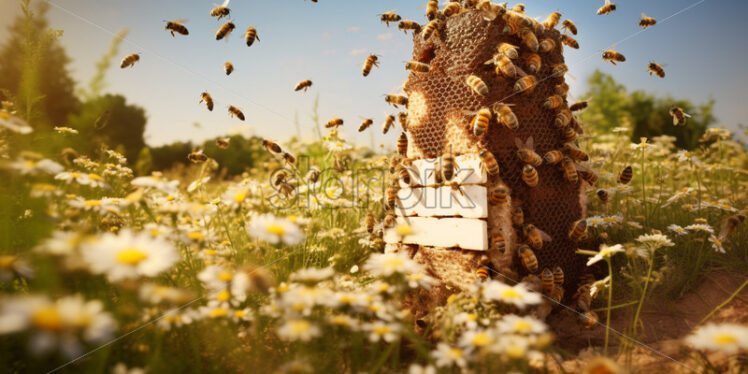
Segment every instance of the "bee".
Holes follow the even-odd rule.
[[[511,10],[517,13],[524,13],[525,11],[525,4],[521,3],[518,3],[514,5]]]
[[[471,74],[466,79],[467,85],[471,88],[473,92],[481,96],[488,96],[489,91],[488,87],[482,79],[476,76]]]
[[[670,108],[669,113],[673,118],[673,124],[674,126],[681,125],[685,125],[686,123],[686,118],[691,118],[691,115],[688,114],[683,111],[680,107],[674,106]]]
[[[504,237],[500,229],[495,231],[491,232],[489,239],[490,248],[492,248],[503,254],[506,249],[506,245]]]
[[[661,65],[654,62],[650,62],[648,65],[648,70],[650,77],[653,74],[657,75],[658,77],[663,78],[665,77],[665,72],[662,66]]]
[[[229,75],[234,71],[234,67],[232,63],[230,62],[225,62],[223,66],[225,74],[228,76]]]
[[[482,166],[489,175],[489,176],[494,177],[498,175],[500,171],[498,163],[496,159],[492,153],[486,148],[482,148],[479,152],[479,156],[482,162]]]
[[[227,36],[235,29],[235,25],[231,22],[229,21],[224,24],[220,27],[216,33],[215,38],[216,36],[216,40],[220,40]]]
[[[648,27],[653,26],[655,25],[657,21],[653,18],[652,17],[648,17],[643,13],[642,12],[641,18],[638,24],[645,29]]]
[[[387,26],[389,26],[390,22],[397,22],[401,20],[402,18],[393,10],[394,11],[389,11],[384,13],[380,15],[380,21],[386,23]]]
[[[578,30],[574,22],[568,19],[567,19],[562,22],[562,29],[569,32],[574,35],[576,35]]]
[[[595,185],[598,181],[598,177],[596,173],[591,169],[584,166],[578,165],[577,164],[578,171],[578,175],[584,180],[591,186]]]
[[[130,54],[124,57],[122,61],[120,67],[123,68],[129,67],[133,67],[136,62],[139,61],[140,57],[139,54],[135,53],[134,54]]]
[[[282,170],[276,174],[275,175],[272,181],[272,185],[274,186],[278,186],[282,183],[284,183],[288,177],[288,173],[286,171]]]
[[[731,216],[726,219],[722,225],[718,238],[721,242],[722,241],[726,240],[728,236],[732,234],[743,221],[744,223],[746,216],[743,214],[737,214]]]
[[[537,250],[541,249],[543,245],[543,241],[550,241],[552,240],[549,235],[532,224],[527,224],[523,226],[523,234],[527,240],[531,247]]]
[[[557,95],[551,95],[545,100],[543,104],[544,108],[549,109],[555,109],[559,107],[564,104],[564,100],[561,96]]]
[[[166,22],[165,29],[167,30],[171,33],[172,37],[175,37],[175,32],[182,35],[188,35],[189,33],[188,29],[182,24],[187,21],[183,19],[179,19],[181,20],[171,21],[164,21]]]
[[[215,17],[220,20],[221,18],[226,17],[230,15],[230,9],[228,8],[228,4],[230,0],[225,0],[222,5],[216,5],[210,12],[210,16]]]
[[[216,146],[222,149],[226,149],[229,147],[230,139],[231,138],[217,138],[216,141]]]
[[[511,220],[514,226],[518,227],[522,227],[524,223],[524,214],[522,208],[519,206],[513,207],[510,213],[511,217]]]
[[[561,286],[563,286],[564,280],[564,274],[563,270],[560,266],[556,265],[553,270],[553,281],[556,285]]]
[[[472,9],[476,8],[479,1],[480,0],[463,0],[465,10],[466,9]]]
[[[564,156],[563,155],[560,151],[556,150],[552,150],[548,152],[543,156],[543,160],[548,164],[554,165],[557,164],[562,161],[562,160]]]
[[[437,16],[439,6],[438,1],[439,0],[429,0],[426,6],[426,17],[431,21],[435,20]],[[424,37],[425,40],[428,37]]]
[[[589,311],[592,303],[591,283],[584,283],[579,286],[574,296],[576,300],[577,304],[577,308],[581,311]]]
[[[401,165],[400,164],[397,171],[399,179],[403,181],[406,185],[411,185],[412,179],[411,180],[411,175],[409,171],[405,166]]]
[[[403,30],[406,34],[408,30],[412,30],[415,32],[419,32],[421,28],[420,24],[414,21],[406,20],[402,20],[404,21],[400,21],[398,25],[398,29]]]
[[[576,133],[575,127],[567,127],[562,130],[562,140],[564,143],[571,142],[575,141],[577,136],[577,131]]]
[[[236,107],[232,105],[228,107],[228,111],[231,117],[235,116],[242,121],[246,120],[245,119],[245,117],[242,111]]]
[[[296,162],[296,157],[291,154],[287,152],[283,152],[282,156],[283,160],[287,162],[289,164],[294,165]]]
[[[523,245],[520,246],[518,251],[522,264],[528,272],[533,273],[538,273],[538,262],[537,258],[531,248],[527,245]]]
[[[595,282],[596,280],[593,274],[587,271],[586,271],[584,272],[583,272],[579,279],[579,284],[583,285],[587,284],[591,284]]]
[[[593,311],[590,310],[590,311],[583,312],[585,313],[579,315],[580,322],[582,322],[583,323],[585,328],[589,329],[593,327],[599,323],[599,319],[597,314]]]
[[[248,28],[243,35],[244,36],[246,45],[249,47],[253,44],[255,40],[260,41],[260,39],[257,34],[257,31],[255,27],[248,27]]]
[[[281,147],[276,143],[275,142],[264,139],[262,141],[262,145],[265,149],[271,153],[276,154],[280,154],[283,152]]]
[[[307,89],[313,85],[311,84],[313,84],[311,80],[302,80],[296,85],[294,91],[299,91],[303,89],[306,92]]]
[[[408,98],[406,97],[407,96],[390,94],[385,96],[385,100],[387,103],[392,105],[396,107],[400,105],[407,107],[408,103]]]
[[[538,51],[544,53],[552,51],[556,46],[556,42],[552,39],[547,38],[540,41]]]
[[[279,191],[287,198],[291,197],[294,193],[295,189],[294,186],[286,182],[281,182],[279,186]]]
[[[577,40],[563,33],[560,37],[561,42],[565,45],[569,46],[571,48],[575,49],[579,49],[579,45]]]
[[[201,98],[199,102],[200,103],[205,102],[207,107],[209,111],[213,111],[214,104],[213,100],[211,96],[208,92],[202,92],[201,94]]]
[[[499,102],[492,105],[492,111],[496,114],[498,122],[508,128],[514,130],[518,128],[519,124],[518,120],[516,116],[511,109],[511,104],[506,104]]]
[[[627,184],[632,180],[633,176],[633,169],[631,165],[628,165],[621,171],[619,175],[617,180],[619,184]]]
[[[363,65],[362,73],[364,77],[368,76],[374,66],[378,67],[379,65],[378,56],[373,54],[370,54],[365,61]]]
[[[534,140],[532,136],[529,136],[524,143],[519,137],[515,137],[515,144],[518,148],[517,155],[520,160],[526,163],[536,167],[542,165],[543,158],[537,154],[534,150]]]
[[[521,92],[529,94],[533,91],[535,86],[537,83],[537,78],[532,75],[528,75],[519,79],[515,82],[514,89],[515,92]]]
[[[557,113],[554,119],[554,126],[560,129],[564,129],[568,127],[573,117],[571,111],[567,109],[563,109]]]
[[[394,174],[398,165],[403,161],[404,157],[399,154],[394,154],[390,160],[390,164],[389,173]]]
[[[488,199],[491,204],[496,205],[502,204],[506,203],[509,195],[508,189],[502,185],[498,185],[493,188],[488,195]]]
[[[588,102],[586,101],[580,101],[573,104],[569,107],[569,110],[573,112],[582,110],[588,107]]]
[[[407,136],[405,132],[401,132],[401,133],[398,139],[397,145],[398,153],[403,156],[406,156],[407,154],[408,140]]]
[[[614,65],[616,65],[616,62],[625,62],[626,60],[625,56],[622,54],[614,50],[615,46],[615,43],[610,49],[603,52],[602,54],[602,58],[604,61],[608,61],[612,63]]]
[[[203,150],[198,150],[200,151],[196,151],[189,153],[187,157],[190,162],[194,163],[201,163],[207,161],[208,157],[203,153]]]
[[[551,292],[549,296],[555,303],[560,304],[563,298],[564,294],[564,290],[561,286],[554,285]]]
[[[416,61],[410,61],[405,64],[405,69],[414,72],[425,73],[429,72],[430,67],[428,64]]]
[[[605,189],[598,189],[596,192],[597,197],[604,203],[609,201],[610,193]]]
[[[483,136],[487,131],[492,115],[491,111],[487,107],[479,110],[477,114],[474,117],[472,127],[474,136],[479,137]]]
[[[616,5],[609,0],[605,0],[605,1],[604,5],[597,10],[597,14],[600,15],[606,15],[616,10]]]
[[[545,295],[550,295],[550,294],[554,287],[554,280],[553,273],[549,268],[544,268],[541,273],[542,290]]]
[[[385,227],[390,227],[394,226],[396,220],[396,216],[395,215],[391,213],[387,213],[384,218],[383,225]]]
[[[446,151],[443,155],[441,159],[441,173],[444,181],[449,181],[453,178],[455,170],[455,159],[451,149]]]
[[[542,62],[541,58],[538,54],[532,53],[527,53],[522,55],[527,69],[529,72],[534,74],[538,72],[542,66]]]
[[[555,64],[551,65],[551,70],[552,76],[554,76],[558,77],[562,76],[568,72],[568,67],[566,64],[562,63],[557,63],[559,64]],[[564,92],[563,95],[559,95],[561,96],[565,96],[567,92]]]
[[[421,35],[424,40],[428,40],[435,31],[437,30],[438,26],[438,21],[436,20],[432,20],[425,25],[421,33]]]
[[[488,63],[494,62],[496,68],[495,70],[497,75],[503,75],[509,78],[515,78],[517,74],[517,70],[511,59],[503,55],[497,54],[493,59],[488,61]]]
[[[565,156],[561,162],[561,166],[565,179],[570,182],[574,184],[578,183],[579,179],[578,173],[576,168],[571,158]]]
[[[396,119],[394,115],[389,115],[385,120],[383,124],[383,134],[386,134],[389,130],[394,124]]]
[[[359,132],[363,132],[365,130],[373,124],[373,119],[367,118],[368,119],[364,119],[364,120],[361,124],[358,130]]]
[[[564,82],[562,82],[554,87],[554,94],[564,97],[566,96],[569,90],[569,85]]]
[[[306,177],[307,181],[313,184],[317,182],[318,181],[321,174],[321,171],[316,166],[312,166],[308,172],[307,171]]]
[[[371,213],[368,213],[365,219],[364,224],[367,232],[371,234],[374,231],[375,221],[376,220],[374,214],[370,212]]]
[[[490,278],[490,272],[489,274],[490,269],[487,261],[481,264],[476,271],[477,278],[482,281]]]
[[[442,11],[442,15],[446,18],[460,13],[461,9],[462,8],[460,3],[458,2],[449,2]]]
[[[522,179],[528,186],[533,187],[537,186],[539,179],[537,171],[533,166],[529,164],[525,164],[522,171]]]
[[[396,188],[392,187],[388,187],[386,191],[387,206],[391,209],[394,209],[396,203],[397,193]]]
[[[344,120],[340,118],[336,117],[334,117],[334,118],[327,122],[325,125],[326,128],[336,128],[343,125],[344,124]]]
[[[407,112],[403,111],[398,113],[398,121],[405,132],[408,128],[408,116]]]
[[[580,149],[575,145],[572,143],[566,143],[563,147],[564,151],[566,151],[571,157],[573,159],[577,161],[588,161],[589,157],[586,152],[585,152]]]
[[[542,24],[547,29],[551,29],[555,28],[558,24],[562,15],[561,14],[561,13],[556,11],[551,13]]]
[[[580,219],[573,224],[571,229],[569,232],[568,237],[573,241],[579,241],[584,238],[587,234],[587,221],[584,219]]]
[[[534,32],[528,28],[522,28],[519,33],[520,37],[525,45],[533,52],[537,52],[539,48],[539,43],[537,38]]]
[[[499,53],[503,56],[504,56],[510,59],[515,59],[519,58],[518,47],[514,45],[507,43],[500,43],[497,48]]]

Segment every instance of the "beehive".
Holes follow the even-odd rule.
[[[450,148],[455,155],[476,154],[484,146],[494,155],[500,166],[500,176],[487,184],[488,191],[501,182],[512,192],[509,201],[501,206],[490,206],[487,221],[489,234],[500,229],[506,240],[506,251],[502,253],[490,248],[486,253],[420,246],[414,257],[427,265],[431,274],[442,280],[443,285],[460,288],[477,277],[473,274],[480,264],[476,259],[488,255],[501,280],[518,280],[528,273],[520,264],[515,250],[524,239],[519,228],[513,227],[510,218],[510,209],[520,206],[524,212],[525,222],[533,224],[550,235],[552,241],[544,243],[543,248],[535,252],[540,268],[560,266],[566,274],[565,286],[567,298],[576,289],[576,279],[584,269],[583,257],[574,253],[578,245],[567,236],[573,224],[584,216],[584,191],[586,184],[580,176],[578,184],[567,181],[559,165],[542,164],[536,168],[540,178],[538,186],[530,187],[521,178],[524,163],[518,158],[515,138],[526,139],[533,136],[536,152],[541,156],[552,150],[563,150],[564,143],[563,130],[553,125],[557,112],[569,107],[565,97],[560,108],[546,109],[543,104],[558,85],[564,83],[564,75],[552,73],[552,66],[564,63],[561,33],[555,29],[546,29],[526,15],[503,9],[498,16],[476,9],[465,9],[461,13],[438,20],[437,30],[425,41],[421,33],[414,33],[413,60],[429,64],[430,69],[427,73],[411,73],[404,86],[408,99],[407,157],[416,159],[440,156]],[[520,56],[530,51],[519,35],[504,33],[509,17],[523,17],[524,22],[532,22],[531,30],[539,40],[550,39],[556,44],[551,51],[537,53],[542,58],[542,66],[534,75],[538,83],[530,90],[518,93],[514,88],[517,79],[496,74],[494,64],[486,64],[495,54],[500,43],[505,42],[518,46]],[[473,137],[471,125],[472,114],[497,102],[509,103],[519,122],[517,130],[500,125],[493,117],[485,137]],[[475,93],[465,81],[470,74],[477,76],[487,85],[489,92],[484,96]],[[426,304],[439,304],[448,292],[443,288],[421,297]],[[527,71],[526,61],[521,57],[513,61],[518,68]],[[573,120],[569,126],[578,129],[578,124]]]

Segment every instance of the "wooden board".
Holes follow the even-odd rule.
[[[471,250],[488,250],[487,222],[483,220],[467,218],[442,218],[420,217],[398,217],[395,226],[385,229],[384,236],[385,243],[401,243],[425,245],[439,247],[458,247]],[[408,225],[414,233],[401,237],[398,233],[399,225]]]
[[[451,181],[457,181],[460,185],[469,184],[482,184],[487,182],[487,175],[478,156],[474,154],[455,156],[455,175]],[[419,159],[413,161],[409,169],[414,186],[428,186],[436,184],[435,173],[440,170],[441,158],[436,158],[432,159]],[[403,188],[410,187],[401,182]]]
[[[395,211],[398,216],[444,217],[455,216],[469,218],[488,218],[487,188],[480,185],[462,185],[458,191],[449,186],[444,186],[437,188],[426,187],[410,188],[403,188],[398,191],[398,200]]]

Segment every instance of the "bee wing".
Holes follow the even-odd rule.
[[[691,118],[692,116],[684,112],[683,113],[684,117]]]
[[[679,121],[676,115],[674,115],[671,111],[671,115],[673,118],[673,125],[676,126],[678,125]]]
[[[173,22],[180,23],[185,23],[189,22],[189,20],[184,18],[181,18],[176,20]]]
[[[534,140],[532,136],[530,136],[526,141],[526,148],[531,149],[529,150],[534,150]]]
[[[545,232],[541,230],[536,228],[536,229],[538,232],[543,241],[550,242],[552,241],[552,237],[548,234]]]
[[[230,1],[231,0],[225,0],[222,4],[223,7],[229,6],[228,5]]]
[[[524,147],[524,145],[522,141],[519,137],[515,137],[515,142],[516,146],[520,149],[523,149]]]
[[[605,4],[603,5],[607,5],[611,4],[611,0],[605,0]]]

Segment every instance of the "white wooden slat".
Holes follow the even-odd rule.
[[[468,154],[455,157],[456,166],[455,169],[455,175],[452,180],[462,184],[479,184],[486,183],[487,179],[487,173],[483,170],[479,157],[475,154]],[[412,164],[409,168],[411,177],[416,185],[427,186],[436,184],[435,174],[440,166],[440,158],[424,159],[413,160]],[[401,184],[402,187],[408,187],[407,185]]]
[[[488,218],[487,188],[480,185],[462,185],[458,191],[449,186],[443,186],[438,188],[424,187],[399,189],[398,194],[399,200],[395,210],[397,215],[402,216],[440,217],[455,216],[470,218]]]
[[[440,247],[457,247],[472,250],[488,250],[487,222],[483,220],[464,218],[440,218],[418,217],[398,217],[395,226],[384,230],[384,239],[385,243],[399,243],[426,245]],[[408,225],[414,233],[401,237],[398,233],[399,225]]]

